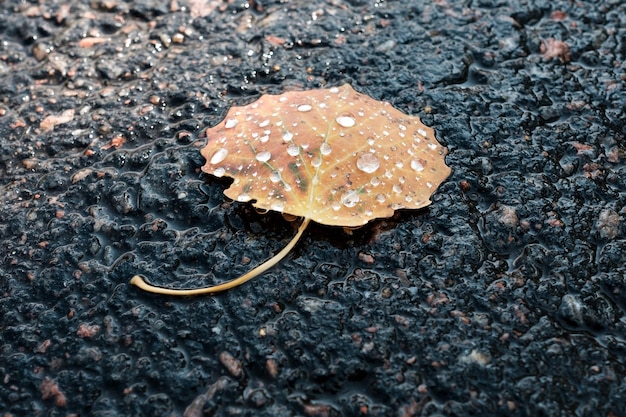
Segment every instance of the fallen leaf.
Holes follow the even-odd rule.
[[[80,40],[78,44],[79,48],[90,48],[96,45],[104,43],[109,41],[110,40],[106,38],[92,37],[85,37]]]
[[[452,171],[445,163],[446,150],[436,139],[433,129],[424,125],[418,117],[404,114],[386,102],[377,101],[347,85],[327,89],[288,92],[280,95],[265,95],[249,105],[231,108],[222,122],[207,131],[207,145],[200,151],[207,161],[202,170],[217,177],[230,176],[235,180],[224,193],[234,201],[247,202],[262,210],[271,210],[304,218],[297,234],[285,248],[268,261],[241,277],[217,286],[195,290],[169,290],[148,285],[141,276],[134,276],[130,282],[148,291],[166,294],[192,295],[225,290],[241,284],[275,265],[291,250],[311,220],[321,224],[346,227],[361,226],[374,219],[389,217],[398,209],[418,209],[431,204],[430,196]]]
[[[39,127],[45,131],[49,131],[53,129],[57,125],[66,123],[73,120],[75,112],[74,109],[69,109],[58,115],[52,115],[48,116],[42,120]]]
[[[107,150],[111,148],[113,148],[117,149],[123,145],[126,141],[125,137],[121,135],[118,135],[115,137],[109,142],[101,147],[102,150]]]
[[[561,62],[566,63],[570,62],[571,58],[571,54],[569,45],[566,42],[552,38],[548,38],[540,45],[540,50],[546,60],[549,60],[553,58],[558,58]]]
[[[41,383],[40,388],[41,395],[43,400],[54,398],[55,405],[58,407],[65,407],[67,403],[67,399],[64,393],[60,390],[59,386],[56,381],[52,380],[47,376]]]

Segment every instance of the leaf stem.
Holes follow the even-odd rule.
[[[263,273],[277,264],[290,252],[297,243],[303,234],[310,221],[310,218],[304,218],[298,229],[297,233],[287,245],[279,252],[274,256],[245,274],[232,280],[214,286],[192,289],[172,289],[155,286],[148,283],[142,275],[134,275],[129,282],[145,291],[157,294],[180,296],[191,296],[221,292],[238,286],[250,280]]]

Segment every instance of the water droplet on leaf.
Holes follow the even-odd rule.
[[[214,165],[224,161],[228,154],[229,153],[227,149],[223,148],[219,148],[213,155],[210,160],[210,164]]]
[[[256,159],[257,160],[261,162],[266,162],[270,160],[271,158],[271,153],[267,151],[263,151],[258,153],[257,153],[255,157]]]
[[[360,198],[358,192],[354,190],[348,190],[347,192],[342,195],[341,200],[344,206],[348,207],[349,208],[353,207],[359,202]]]
[[[416,171],[419,172],[423,171],[426,163],[426,161],[416,159],[412,159],[410,164],[411,168]]]
[[[376,171],[380,166],[380,162],[378,158],[374,155],[370,153],[363,153],[357,160],[356,164],[358,169],[364,172],[368,173],[372,173]]]
[[[237,196],[237,201],[242,202],[247,202],[251,200],[251,199],[250,195],[246,194],[247,193],[242,193]]]
[[[353,127],[356,123],[356,121],[352,116],[346,115],[342,115],[336,118],[336,122],[341,126],[345,128]]]

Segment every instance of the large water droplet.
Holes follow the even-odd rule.
[[[370,153],[363,153],[357,160],[356,164],[358,169],[364,172],[368,173],[372,173],[376,171],[380,166],[380,162],[378,158],[374,155]]]
[[[229,129],[234,127],[238,124],[238,120],[233,118],[229,119],[227,119],[225,123],[225,128]]]
[[[356,123],[356,121],[352,116],[348,115],[341,115],[336,118],[336,122],[341,126],[346,128],[353,127]]]
[[[322,143],[321,147],[320,145],[320,150],[321,154],[325,156],[330,154],[332,151],[332,147],[327,143]]]
[[[228,154],[228,150],[224,148],[219,148],[213,155],[210,160],[210,164],[217,164],[221,162],[226,158]]]
[[[312,106],[307,104],[304,104],[297,107],[297,110],[301,112],[307,112],[311,110],[312,110]]]
[[[354,207],[359,201],[360,200],[358,192],[354,190],[348,190],[348,191],[344,193],[341,197],[341,201],[343,205],[349,208]]]
[[[261,162],[266,162],[270,160],[271,158],[271,153],[267,151],[263,151],[258,153],[257,153],[255,157],[256,159],[257,160]]]
[[[386,200],[386,199],[385,195],[381,193],[382,194],[378,194],[376,197],[377,202],[382,203]]]
[[[300,149],[298,145],[294,144],[290,144],[287,148],[287,153],[291,156],[296,156],[300,153]]]
[[[395,193],[400,193],[402,192],[402,188],[399,184],[395,184],[392,188]]]
[[[293,135],[292,133],[287,131],[282,135],[283,141],[288,142],[292,140],[293,139]]]
[[[217,177],[221,177],[225,175],[226,172],[224,168],[222,167],[218,167],[213,171],[213,175]]]
[[[251,198],[248,194],[244,193],[242,193],[237,197],[237,201],[242,202],[247,202],[251,200]]]
[[[417,159],[413,159],[410,164],[411,168],[416,171],[419,172],[423,171],[425,167],[426,161]]]

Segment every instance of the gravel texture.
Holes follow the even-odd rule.
[[[329,0],[325,1],[101,0],[82,2],[0,0],[0,410],[3,416],[624,416],[626,412],[626,165],[626,4],[622,1],[421,1]],[[275,213],[259,214],[248,205],[229,201],[221,194],[229,181],[200,173],[205,128],[217,124],[231,105],[248,103],[263,94],[346,84],[422,119],[449,149],[447,161],[454,171],[425,210],[403,212],[352,231],[312,224],[294,253],[273,270],[238,289],[215,296],[180,299],[146,294],[127,284],[132,274],[144,273],[154,284],[193,288],[235,277],[277,252],[294,234],[294,225]]]

